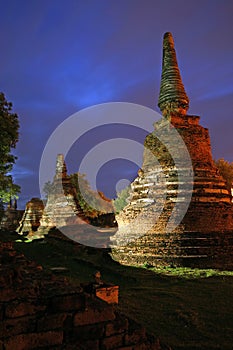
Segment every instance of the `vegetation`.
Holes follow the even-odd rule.
[[[228,162],[222,158],[216,161],[215,160],[215,164],[219,170],[221,175],[226,181],[227,187],[229,191],[230,191],[233,186],[233,162]]]
[[[78,201],[82,208],[86,216],[94,218],[101,214],[114,211],[110,200],[105,197],[103,193],[99,191],[97,192],[92,190],[88,181],[85,174],[82,174],[78,172],[70,175],[71,182],[74,186],[76,188],[77,196]]]
[[[11,198],[17,198],[17,195],[20,191],[20,187],[13,183],[12,175],[8,175],[12,169],[15,162],[16,158],[15,156],[11,154],[11,149],[16,147],[19,135],[19,123],[17,114],[12,113],[12,103],[8,102],[7,101],[3,93],[0,93],[0,126],[1,124],[0,133],[0,202],[4,203],[9,202]]]
[[[76,190],[77,198],[79,204],[83,210],[85,215],[90,218],[94,218],[101,214],[112,212],[114,210],[110,200],[105,197],[103,193],[99,191],[97,192],[91,189],[90,185],[87,179],[85,174],[82,174],[78,172],[70,175],[70,179],[72,184]],[[44,186],[43,190],[47,198],[49,193],[53,190],[53,184],[49,180]]]
[[[127,205],[128,201],[128,200],[130,193],[131,186],[128,186],[122,190],[118,192],[117,193],[117,198],[111,202],[113,202],[114,209],[115,207],[115,211],[118,215],[119,212],[123,210],[123,208]]]
[[[53,183],[52,185],[51,181],[49,181],[45,183],[43,189],[44,195],[45,193],[46,201],[50,192],[51,193],[53,190]]]

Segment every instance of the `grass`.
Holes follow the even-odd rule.
[[[223,271],[211,269],[202,269],[183,267],[172,268],[168,267],[158,267],[154,268],[151,268],[151,270],[158,274],[170,276],[174,276],[183,278],[188,279],[195,279],[206,278],[216,276],[232,276],[233,278],[233,271]]]
[[[66,267],[68,271],[61,272],[76,283],[91,281],[95,271],[100,270],[105,281],[114,283],[120,286],[119,310],[138,321],[146,327],[147,331],[157,336],[175,350],[232,350],[233,320],[233,271],[206,270],[183,268],[152,268],[123,266],[112,260],[99,249],[83,247],[64,241],[50,239],[48,240],[37,240],[30,243],[16,242],[15,247],[29,258],[35,260],[46,269],[54,267]],[[10,239],[10,237],[2,235],[2,239]]]

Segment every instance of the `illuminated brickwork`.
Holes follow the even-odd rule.
[[[154,127],[156,132],[148,135],[145,140],[145,148],[142,168],[132,184],[129,203],[117,217],[119,229],[114,238],[117,245],[112,252],[112,256],[117,260],[126,264],[140,264],[185,266],[223,268],[229,269],[233,268],[233,208],[230,194],[223,179],[214,164],[212,157],[210,141],[208,130],[199,124],[199,117],[186,114],[189,101],[182,83],[176,59],[173,40],[170,33],[166,33],[164,39],[163,64],[162,79],[159,100],[159,106],[165,118],[155,123]],[[175,206],[179,200],[180,209],[188,193],[191,197],[190,204],[185,216],[175,230],[167,232],[166,228]],[[182,160],[182,148],[171,139],[169,131],[174,126],[184,141],[190,156],[193,170],[192,189],[187,185],[191,178],[187,176],[191,170]],[[182,175],[182,184],[178,178],[177,167]],[[159,140],[158,135],[163,135],[163,143]],[[128,243],[128,239],[136,236],[136,239]],[[162,175],[165,181],[157,181]],[[159,203],[164,207],[161,213]],[[168,150],[173,149],[173,157]],[[140,215],[139,222],[135,219]],[[169,127],[167,121],[171,123]],[[179,160],[175,162],[173,158]]]

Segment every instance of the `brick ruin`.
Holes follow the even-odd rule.
[[[163,59],[161,85],[158,105],[164,117],[154,124],[155,131],[147,136],[144,143],[145,148],[142,169],[138,171],[138,176],[131,185],[131,192],[128,204],[116,218],[118,223],[119,230],[114,237],[112,253],[113,258],[124,264],[133,265],[149,264],[154,266],[161,265],[229,269],[233,269],[233,207],[230,194],[227,189],[225,183],[213,161],[208,130],[199,124],[200,117],[187,114],[189,100],[183,85],[178,67],[173,38],[171,33],[165,33],[163,44]],[[186,146],[191,159],[191,168],[184,162],[182,144],[173,139],[171,131],[175,129],[182,138]],[[179,216],[180,210],[185,210],[186,204],[188,209],[183,219],[175,229],[167,229],[172,215],[174,219]]]
[[[42,200],[38,198],[33,198],[28,202],[27,202],[25,210],[22,218],[16,230],[19,234],[26,234],[29,236],[33,236],[35,232],[36,230],[37,232],[39,225],[40,227],[40,222],[43,212],[44,208],[44,204]]]
[[[42,200],[38,198],[33,198],[28,202],[26,204],[25,210],[17,210],[16,204],[11,201],[1,217],[0,228],[2,230],[15,231],[22,235],[27,236],[30,238],[41,238],[50,231],[50,229],[61,227],[69,225],[83,224],[88,221],[83,212],[78,201],[76,190],[71,183],[70,178],[67,174],[66,166],[63,154],[58,154],[56,162],[56,169],[55,174],[45,206]]]
[[[0,213],[0,229],[4,230],[15,231],[19,224],[19,222],[22,218],[24,211],[22,210],[18,210],[17,207],[17,203],[16,199],[15,199],[12,204],[12,200],[11,199],[7,207],[7,208],[4,212]]]
[[[34,262],[26,259],[24,255],[20,254],[15,251],[11,242],[1,243],[0,253],[0,349],[7,350],[56,349],[103,350],[117,349],[138,350],[171,350],[168,346],[161,344],[158,338],[147,334],[144,328],[137,323],[117,311],[115,307],[97,298],[91,294],[85,293],[79,285],[72,285],[63,277],[59,277],[49,272],[46,272]]]
[[[76,190],[72,185],[70,180],[67,174],[67,170],[63,155],[59,154],[57,157],[56,166],[56,172],[53,181],[52,185],[52,189],[49,194],[46,205],[44,209],[42,217],[40,221],[40,225],[38,229],[38,234],[44,235],[43,234],[48,232],[52,228],[65,226],[73,224],[82,224],[84,219],[84,215],[79,203],[77,199]]]
[[[75,186],[72,184],[70,176],[67,175],[67,170],[63,154],[58,154],[56,162],[56,167],[54,179],[50,186],[50,188],[45,206],[44,207],[43,201],[38,198],[32,198],[27,204],[21,221],[18,220],[16,225],[12,230],[31,239],[42,238],[52,230],[59,227],[67,236],[84,244],[89,243],[95,244],[93,241],[98,233],[97,242],[97,246],[101,245],[105,246],[109,240],[109,236],[113,233],[106,234],[102,234],[97,231],[97,227],[115,227],[115,217],[113,213],[114,210],[111,201],[104,197],[102,193],[93,192],[96,197],[100,196],[105,202],[102,206],[103,211],[99,211],[97,216],[93,217],[87,216],[80,205]]]
[[[233,211],[232,198],[226,187],[224,179],[220,175],[213,161],[208,130],[199,124],[200,117],[187,114],[189,106],[189,100],[183,85],[177,62],[173,39],[170,33],[164,35],[162,75],[158,105],[164,117],[154,124],[154,131],[146,137],[142,169],[138,171],[138,176],[131,185],[131,192],[129,203],[117,217],[118,231],[112,239],[112,254],[113,258],[124,264],[139,264],[199,267],[229,269],[233,269]],[[40,204],[33,201],[28,206],[17,231],[24,234],[29,232],[34,238],[41,237],[55,227],[67,227],[70,236],[77,235],[76,240],[88,245],[93,236],[99,241],[103,242],[103,247],[109,244],[109,237],[112,233],[107,236],[94,229],[90,230],[90,226],[84,224],[88,221],[83,212],[77,199],[76,190],[72,185],[66,169],[63,155],[58,155],[52,190],[48,197],[46,205],[41,216]],[[15,207],[10,207],[6,211],[1,223],[1,229],[15,230],[22,214]],[[190,166],[182,155],[184,151],[183,145],[172,138],[174,129],[178,132],[182,139],[191,158]],[[175,221],[183,210],[186,214],[178,226],[174,229],[170,226],[171,218]],[[100,222],[99,218],[93,220],[94,225],[98,226]],[[114,215],[110,215],[108,219],[111,227]],[[103,218],[103,227],[106,222],[106,217]]]

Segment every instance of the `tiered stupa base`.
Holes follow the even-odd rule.
[[[125,245],[118,242],[117,247],[112,249],[112,257],[119,262],[126,265],[143,265],[180,267],[182,266],[196,268],[209,268],[233,270],[233,230],[224,230],[220,231],[216,228],[211,229],[207,227],[212,218],[213,224],[217,219],[214,214],[218,213],[218,217],[225,215],[232,216],[232,209],[224,206],[213,207],[203,204],[190,209],[186,214],[190,221],[192,217],[199,215],[203,216],[201,221],[205,221],[204,225],[207,231],[201,231],[195,230],[191,231],[185,230],[184,226],[180,225],[174,232],[152,231]],[[218,226],[224,226],[224,218],[219,225]],[[203,220],[209,215],[209,220]]]
[[[233,208],[230,195],[226,187],[225,182],[214,165],[212,158],[208,130],[199,125],[199,117],[193,116],[176,116],[170,116],[170,127],[165,119],[155,123],[155,132],[147,136],[145,143],[145,149],[142,169],[132,184],[132,188],[129,203],[117,217],[119,229],[113,239],[112,257],[123,264],[132,265],[139,265],[148,264],[154,266],[160,265],[169,266],[184,266],[206,268],[233,269]],[[169,132],[174,127],[179,132],[186,146],[192,162],[193,170],[188,168],[181,154],[179,143],[175,144]],[[169,228],[169,221],[172,215],[179,216],[181,211],[185,211],[181,222],[174,230]],[[173,150],[173,158],[167,149]]]

